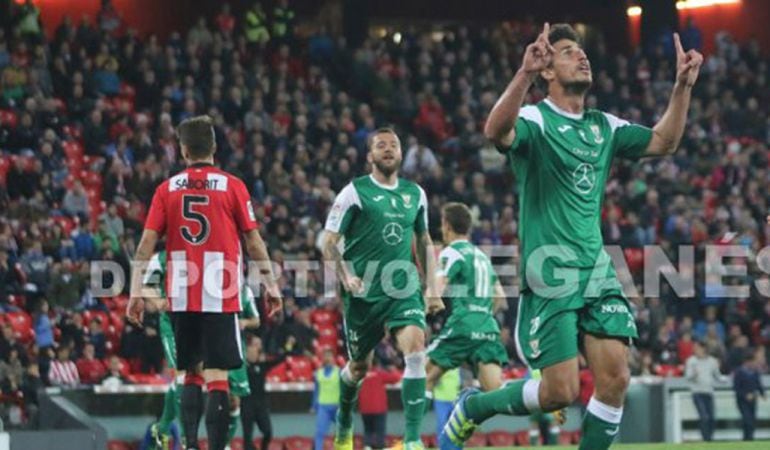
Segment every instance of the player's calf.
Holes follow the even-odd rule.
[[[541,370],[542,378],[539,383],[538,390],[538,401],[541,410],[545,412],[555,411],[566,407],[570,405],[577,399],[579,392],[578,361],[576,357],[572,359],[558,363]]]

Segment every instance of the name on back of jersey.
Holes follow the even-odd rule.
[[[174,185],[174,190],[222,190],[218,184],[223,180],[219,179],[198,179],[180,178],[175,180]]]

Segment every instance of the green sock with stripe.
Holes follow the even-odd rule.
[[[538,390],[540,384],[539,380],[528,379],[511,382],[494,391],[468,396],[465,402],[465,410],[468,418],[479,424],[497,414],[512,415],[528,415],[539,410]]]
[[[402,401],[404,409],[405,423],[405,427],[404,442],[412,442],[420,440],[420,431],[422,420],[425,414],[425,405],[426,401],[425,392],[426,379],[424,378],[404,378],[402,381]]]
[[[619,426],[622,416],[623,408],[614,407],[603,403],[591,396],[583,421],[581,429],[581,438],[579,450],[607,450],[613,442],[619,431]]]
[[[172,383],[164,396],[163,410],[158,422],[158,429],[161,434],[168,434],[171,425],[178,415],[179,409],[179,398],[176,385]]]
[[[228,428],[227,439],[228,446],[229,444],[235,436],[238,427],[238,423],[240,418],[240,408],[230,412],[230,420]]]
[[[353,410],[356,403],[360,385],[360,383],[353,381],[347,365],[340,373],[340,389],[339,406],[336,418],[336,436],[339,438],[347,436],[352,430]]]

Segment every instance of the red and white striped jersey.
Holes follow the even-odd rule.
[[[52,385],[61,386],[77,386],[80,382],[79,374],[76,366],[74,362],[68,360],[63,362],[58,360],[54,360],[50,362],[49,373],[49,380]]]
[[[258,227],[247,189],[241,180],[208,164],[194,164],[184,171],[168,179],[157,188],[152,201],[145,227],[166,236],[167,264],[166,290],[170,310],[176,312],[214,312],[231,313],[240,311],[239,294],[243,279],[242,252],[239,236]]]

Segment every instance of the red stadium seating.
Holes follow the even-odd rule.
[[[421,435],[421,439],[426,447],[430,448],[432,447],[436,447],[437,445],[437,440],[435,435],[433,434],[423,434],[425,435]]]
[[[30,316],[24,311],[20,311],[16,312],[12,312],[6,313],[3,321],[9,323],[14,331],[17,339],[24,344],[31,342],[35,336],[32,326],[32,321]]]
[[[89,326],[90,322],[95,319],[99,319],[106,332],[106,328],[110,325],[110,321],[109,317],[106,313],[102,311],[92,310],[85,310],[82,314],[83,318],[83,322],[85,326]]]
[[[522,430],[515,433],[514,434],[514,439],[517,446],[529,446],[529,434],[528,430]]]
[[[508,431],[496,430],[487,433],[487,442],[490,447],[512,447],[516,441],[514,434]]]
[[[244,450],[244,442],[242,437],[236,437],[231,440],[230,445],[230,449],[233,450]]]
[[[281,438],[273,438],[271,441],[267,450],[284,450],[284,440]],[[261,450],[265,450],[261,448],[261,438],[255,438],[253,441],[254,445]]]
[[[9,110],[0,110],[0,127],[12,129],[16,128],[18,121],[18,116],[15,111]]]
[[[287,373],[289,381],[312,381],[313,377],[313,366],[312,361],[310,358],[303,356],[291,356],[286,359],[287,369]]]
[[[108,441],[107,450],[132,450],[135,448],[133,444],[125,441],[115,440]]]
[[[683,367],[680,365],[671,365],[664,364],[655,366],[654,370],[656,375],[666,377],[677,377],[682,376],[683,372]]]
[[[477,431],[466,442],[465,447],[487,447],[487,437],[484,433]]]
[[[574,432],[571,431],[561,430],[559,436],[558,441],[559,445],[569,445],[573,443],[573,440],[572,442]]]
[[[284,450],[312,450],[313,446],[313,440],[310,438],[302,436],[291,436],[284,439]]]
[[[399,441],[402,441],[402,436],[396,435],[387,435],[385,439],[386,448],[387,447],[392,447],[396,445]]]
[[[127,378],[132,384],[159,385],[164,385],[168,384],[168,380],[158,374],[150,374],[134,373],[128,375]]]
[[[268,382],[279,382],[288,381],[287,369],[288,367],[286,362],[279,364],[269,370],[266,376]]]

